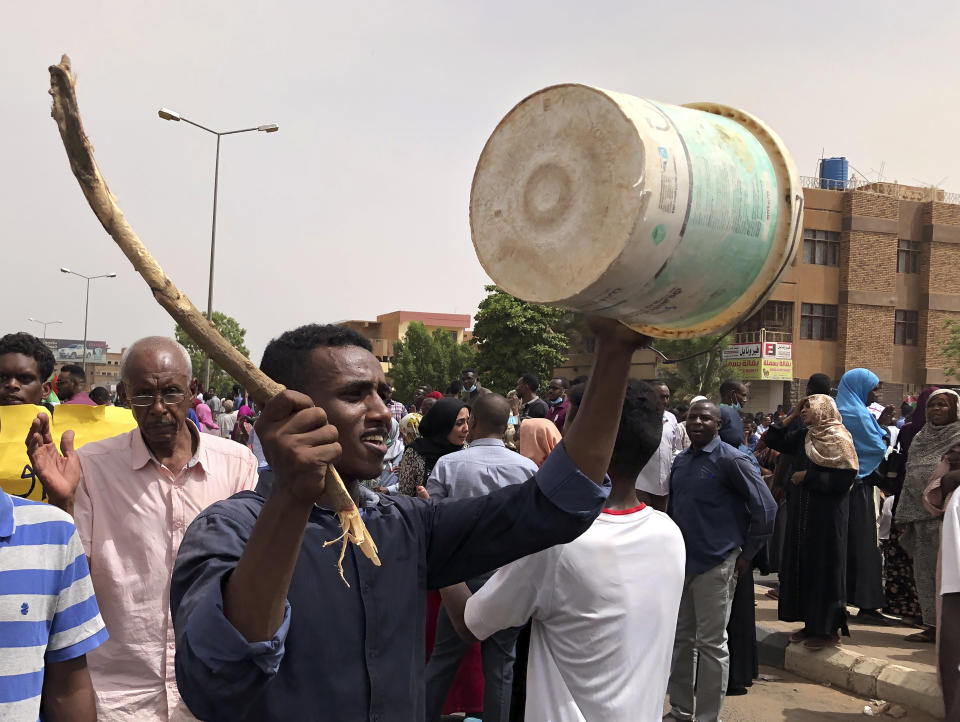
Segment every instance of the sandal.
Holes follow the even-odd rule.
[[[936,628],[930,627],[919,632],[911,634],[905,637],[904,641],[920,643],[934,643],[936,640]]]
[[[835,635],[830,636],[817,636],[806,639],[803,643],[806,648],[813,650],[818,650],[833,646],[839,646],[840,642],[839,636]]]

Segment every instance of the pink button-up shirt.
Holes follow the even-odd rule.
[[[75,521],[80,538],[88,557],[97,600],[111,639],[87,655],[100,721],[144,722],[194,719],[178,694],[175,675],[175,636],[169,608],[169,592],[172,569],[186,528],[202,509],[239,491],[255,488],[257,462],[250,450],[234,441],[197,433],[197,452],[178,476],[159,463],[148,450],[138,428],[128,433],[85,445],[78,452],[83,475],[75,499]]]

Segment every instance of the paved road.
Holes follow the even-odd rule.
[[[747,695],[728,698],[725,703],[722,716],[723,722],[859,722],[871,719],[893,722],[893,718],[886,715],[871,717],[864,715],[863,708],[871,701],[862,699],[826,686],[805,680],[782,670],[761,667],[761,673],[782,678],[781,680],[768,682],[757,680]],[[906,717],[901,718],[901,722],[935,722],[934,717],[910,711]]]

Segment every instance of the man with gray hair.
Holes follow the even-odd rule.
[[[38,414],[26,441],[33,468],[52,503],[73,515],[89,563],[94,587],[110,639],[87,656],[100,720],[146,722],[193,719],[178,693],[174,669],[175,641],[168,600],[171,573],[183,535],[195,516],[207,506],[256,485],[256,459],[246,447],[210,434],[202,434],[186,418],[192,399],[189,392],[191,373],[189,353],[180,344],[167,337],[146,337],[129,346],[121,360],[121,383],[138,426],[133,431],[73,449],[73,431],[63,433],[60,453],[52,440],[47,416]]]

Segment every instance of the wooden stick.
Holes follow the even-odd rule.
[[[101,174],[94,158],[92,146],[84,132],[75,92],[75,82],[68,55],[63,55],[59,64],[49,67],[51,80],[52,116],[56,122],[73,172],[92,210],[103,226],[147,283],[157,301],[204,351],[229,374],[251,392],[254,399],[262,403],[283,391],[285,387],[273,381],[247,358],[234,348],[175,285],[140,240],[124,216]],[[326,486],[331,490],[343,532],[343,545],[353,540],[376,565],[380,565],[375,544],[366,529],[358,510],[336,470],[331,464],[327,469]],[[342,564],[338,562],[340,573],[343,578]]]

